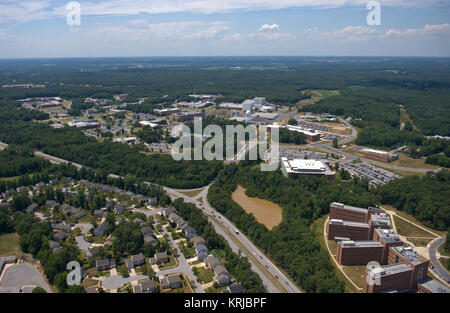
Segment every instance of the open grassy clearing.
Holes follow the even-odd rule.
[[[424,237],[428,238],[436,236],[434,236],[428,232],[403,219],[396,216],[394,216],[394,219],[398,234],[407,237]]]
[[[16,233],[12,233],[10,234],[1,235],[0,238],[0,256],[2,256],[17,255],[21,253],[21,250],[19,242],[19,235]]]

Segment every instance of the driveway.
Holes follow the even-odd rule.
[[[76,243],[79,249],[82,251],[88,250],[91,246],[91,243],[86,241],[84,238],[85,237],[81,235],[76,237]]]

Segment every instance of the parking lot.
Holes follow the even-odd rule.
[[[30,286],[28,285],[38,286],[44,289],[48,292],[51,292],[50,288],[36,267],[29,263],[19,263],[6,268],[2,276],[2,280],[0,282],[0,293],[18,292],[22,286]]]
[[[393,180],[401,177],[395,174],[380,168],[364,163],[358,163],[354,164],[350,163],[341,163],[340,168],[347,170],[350,174],[355,175],[361,178],[367,178],[371,181],[368,183],[372,186],[383,185]]]

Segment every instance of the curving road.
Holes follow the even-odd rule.
[[[445,242],[446,238],[442,237],[438,239],[433,241],[430,245],[429,250],[429,255],[432,262],[434,266],[435,267],[433,271],[440,277],[445,281],[450,284],[450,274],[442,265],[439,261],[437,257],[437,250],[441,244],[442,245]]]

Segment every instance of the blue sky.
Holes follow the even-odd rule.
[[[81,26],[69,26],[66,19],[68,12],[66,6],[69,1],[55,0],[0,0],[0,58],[69,57],[138,56],[277,55],[314,55],[401,56],[450,56],[450,2],[439,0],[381,0],[381,26],[369,26],[365,19],[369,13],[366,6],[369,1],[357,0],[193,0],[78,0],[81,7]]]

